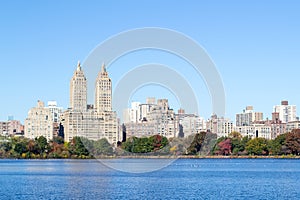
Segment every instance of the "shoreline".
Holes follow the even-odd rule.
[[[252,155],[254,156],[106,156],[95,158],[0,158],[0,160],[7,160],[5,159],[14,160],[90,160],[105,159],[109,160],[110,159],[300,159],[300,156],[291,155],[273,156],[256,156]]]
[[[121,156],[101,158],[95,158],[98,159],[300,159],[300,156],[293,156],[288,155],[284,156]]]

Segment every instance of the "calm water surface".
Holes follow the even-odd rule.
[[[104,166],[96,160],[0,160],[0,199],[300,199],[300,160],[275,159],[181,159],[177,160],[167,167],[161,170],[148,173],[140,173],[138,174],[122,172],[110,169]],[[131,159],[127,160],[112,160],[112,162],[131,162],[142,163],[143,159]]]

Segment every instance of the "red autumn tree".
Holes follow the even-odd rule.
[[[231,154],[231,147],[232,149],[231,139],[227,138],[229,139],[226,139],[222,141],[218,144],[219,148],[219,150],[218,154],[221,155],[227,155]]]

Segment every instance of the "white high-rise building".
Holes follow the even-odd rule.
[[[57,122],[58,123],[60,119],[60,115],[62,114],[63,108],[61,107],[57,107],[57,102],[55,101],[48,101],[48,107],[47,107],[50,111],[52,115],[53,122]]]
[[[156,105],[156,101],[155,97],[148,97],[146,100],[146,105],[144,102],[143,104],[139,104],[138,109],[138,121],[140,122],[147,121],[147,117],[148,115],[151,111],[157,104]]]
[[[123,110],[123,123],[127,123],[131,122],[131,117],[130,119],[131,114],[130,116],[131,112],[132,109],[131,108],[127,108]]]
[[[124,109],[123,114],[123,123],[127,123],[131,122],[136,123],[139,121],[139,108],[140,102],[132,102],[131,104],[131,108]]]
[[[283,101],[282,100],[281,105],[277,105],[273,107],[273,112],[279,114],[279,120],[280,120],[284,123],[292,122],[297,120],[296,111],[296,105],[290,105],[289,106],[288,101]]]

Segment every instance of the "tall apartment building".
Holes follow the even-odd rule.
[[[32,139],[35,139],[36,137],[43,136],[47,138],[47,140],[51,140],[53,137],[53,118],[51,112],[48,108],[47,109],[42,101],[37,101],[37,106],[32,108],[29,110],[27,118],[25,120],[25,137]]]
[[[176,131],[176,137],[179,137],[180,127],[183,129],[181,130],[184,136],[185,137],[198,133],[202,131],[206,131],[206,122],[203,118],[198,116],[199,115],[191,114],[186,114],[184,110],[185,109],[179,109],[178,112],[178,114],[175,114],[176,126],[177,130]]]
[[[261,112],[254,112],[253,107],[254,106],[247,106],[246,108],[242,113],[236,114],[236,126],[251,126],[252,124],[253,123],[257,121],[263,121],[263,113]]]
[[[290,132],[294,129],[300,129],[300,121],[298,120],[294,121],[291,121],[286,124],[286,132]]]
[[[153,123],[155,127],[156,131],[155,130],[156,134],[162,135],[169,138],[171,137],[175,137],[176,124],[175,123],[175,114],[173,110],[169,108],[168,100],[166,99],[157,99],[157,104],[152,107],[146,118],[149,123]]]
[[[146,103],[140,104],[139,104],[137,112],[137,120],[140,122],[146,121],[149,113],[150,113],[155,106],[157,106],[156,98],[154,97],[149,97],[146,99]]]
[[[50,111],[52,116],[53,122],[54,122],[58,123],[60,119],[60,115],[62,114],[63,108],[61,107],[57,107],[57,102],[55,101],[48,101],[47,106],[47,107]]]
[[[157,106],[156,101],[157,100],[153,97],[149,97],[146,99],[146,103],[134,102],[131,103],[131,108],[124,109],[123,112],[123,122],[126,123],[132,122],[134,123],[143,122],[147,121],[148,114],[150,113],[155,106]]]
[[[112,111],[112,83],[110,78],[109,77],[104,64],[102,64],[101,70],[98,74],[96,81],[95,88],[95,105],[94,105],[97,112],[99,113],[107,111],[110,112]]]
[[[80,62],[78,62],[77,69],[76,69],[72,78],[70,82],[70,107],[73,111],[77,111],[82,112],[86,111],[87,107],[87,81],[83,71],[81,68]]]
[[[94,105],[87,106],[87,80],[81,67],[80,63],[78,63],[76,71],[75,71],[70,83],[70,108],[62,114],[61,118],[61,122],[64,128],[65,141],[69,141],[76,136],[85,137],[89,139],[96,140],[103,138],[105,138],[111,143],[116,144],[120,139],[118,126],[118,122],[116,112],[112,111],[112,82],[108,75],[104,64],[102,65],[101,70],[98,75],[95,84],[95,101]]]
[[[138,137],[151,136],[157,134],[156,131],[156,127],[154,123],[152,123],[144,121],[145,122],[132,122],[124,123],[124,124],[126,131],[126,138],[128,138],[132,136]]]
[[[194,114],[186,114],[183,109],[178,110],[178,115],[169,107],[168,99],[158,99],[157,101],[152,97],[148,97],[145,103],[134,102],[131,104],[131,108],[125,109],[123,113],[123,120],[126,131],[127,137],[134,136],[139,137],[143,136],[147,136],[157,134],[162,135],[169,138],[174,137],[179,137],[192,135],[202,131],[206,131],[206,123],[204,119]]]
[[[177,128],[175,121],[175,114],[173,110],[169,108],[168,99],[159,99],[155,103],[155,98],[147,98],[146,103],[147,104],[135,102],[134,101],[130,109],[125,109],[123,114],[123,119],[127,134],[127,137],[132,136],[138,136],[138,137],[142,136],[158,134],[167,137],[175,137],[175,132]]]
[[[295,121],[297,120],[296,111],[296,105],[289,105],[288,101],[283,101],[282,100],[281,105],[277,105],[273,107],[273,111],[274,113],[278,113],[279,119],[280,120],[284,123],[289,123],[287,122]]]
[[[212,115],[210,120],[208,120],[206,125],[207,131],[209,131],[212,133],[217,134],[217,137],[224,137],[228,136],[232,131],[233,133],[234,127],[233,122],[229,119],[227,119],[223,117],[220,118],[216,115]]]
[[[272,120],[266,119],[268,120],[260,121],[256,121],[249,126],[236,126],[235,131],[239,132],[243,136],[247,136],[252,138],[259,137],[260,137],[268,139],[274,139],[278,136],[287,132],[287,123],[283,123],[279,118],[279,114],[277,113],[272,113]]]
[[[140,121],[139,115],[140,111],[139,113],[139,108],[141,104],[140,102],[132,102],[131,104],[131,108],[124,109],[123,114],[123,122],[126,123],[127,123],[131,122],[136,123]]]
[[[25,132],[24,136],[28,138],[33,139],[37,137],[42,136],[46,137],[48,141],[54,138],[52,137],[57,135],[59,118],[62,112],[62,108],[61,107],[57,107],[57,102],[55,101],[50,101],[48,102],[48,106],[46,107],[42,101],[38,101],[36,107],[30,109],[24,125],[24,132]]]

